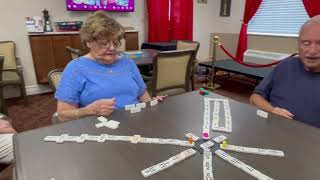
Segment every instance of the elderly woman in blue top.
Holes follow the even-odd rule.
[[[86,45],[90,49],[89,53],[81,57],[70,62],[67,66],[64,71],[58,88],[55,97],[58,101],[57,106],[58,115],[61,120],[68,120],[90,115],[110,115],[114,109],[118,109],[122,108],[126,105],[150,101],[151,99],[146,89],[146,86],[135,63],[130,58],[119,56],[116,50],[120,45],[120,41],[124,35],[124,29],[117,21],[107,15],[102,11],[97,11],[87,19],[80,31],[81,39]]]

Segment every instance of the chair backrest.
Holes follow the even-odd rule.
[[[4,112],[4,101],[3,90],[3,86],[0,85],[0,112]],[[0,83],[2,80],[2,73],[4,60],[4,56],[2,55],[0,55],[0,71],[1,69],[0,74]]]
[[[81,56],[81,51],[78,49],[73,48],[69,46],[66,47],[68,53],[70,57],[70,59],[75,59]]]
[[[126,41],[124,38],[120,40],[121,45],[119,46],[121,47],[117,48],[118,53],[119,52],[126,51]]]
[[[195,57],[197,53],[200,46],[200,43],[196,41],[190,41],[182,40],[178,40],[177,43],[177,50],[195,50]]]
[[[167,94],[163,92],[170,90],[183,90],[182,92],[185,92],[189,90],[190,77],[192,64],[193,64],[195,51],[193,50],[185,50],[181,51],[165,51],[161,52],[154,57],[153,64],[154,72],[153,77],[152,88],[152,97],[161,94]],[[178,93],[173,92],[174,95]]]
[[[63,69],[53,69],[55,70],[51,70],[48,74],[48,81],[50,86],[53,91],[54,92],[55,92],[57,87],[58,87],[61,77],[63,71],[61,70]]]
[[[3,70],[16,70],[17,68],[17,59],[15,53],[15,43],[12,41],[0,41],[0,54],[4,55],[5,59],[4,63],[3,64]]]
[[[4,55],[0,54],[0,73],[1,71],[0,76],[0,81],[2,81],[2,75],[4,60],[5,59]]]

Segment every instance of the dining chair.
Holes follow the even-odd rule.
[[[152,96],[165,95],[170,95],[168,96],[174,95],[181,94],[189,91],[190,77],[195,51],[193,50],[183,50],[181,51],[163,51],[159,53],[154,57],[153,64],[153,73],[151,91]]]

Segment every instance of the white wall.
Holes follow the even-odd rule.
[[[15,1],[8,1],[0,6],[0,21],[1,25],[0,32],[0,41],[9,40],[15,41],[17,46],[17,56],[21,58],[22,64],[24,68],[24,75],[28,94],[32,94],[37,92],[39,88],[37,84],[28,37],[25,28],[25,17],[30,16],[43,16],[41,11],[45,8],[48,9],[51,18],[52,26],[54,21],[74,20],[84,20],[91,12],[71,12],[66,10],[65,0],[17,0]],[[239,32],[243,10],[245,0],[233,0],[231,6],[231,17],[219,17],[220,4],[220,0],[208,0],[208,3],[204,4],[197,3],[197,0],[194,0],[194,40],[199,41],[201,45],[199,50],[198,59],[203,60],[207,58],[209,54],[210,32],[226,32],[235,33]],[[109,14],[117,19],[123,26],[131,26],[140,31],[139,36],[140,45],[145,39],[145,26],[146,22],[145,11],[145,0],[135,0],[135,12],[131,13],[125,13],[109,12]]]
[[[232,0],[231,5],[230,17],[219,17],[220,11],[220,4],[221,0],[207,0],[207,4],[197,3],[197,0],[194,0],[194,40],[199,41],[200,43],[200,48],[198,54],[198,59],[201,61],[206,61],[209,55],[210,41],[210,33],[218,32],[231,33],[239,33],[241,25],[241,20],[243,15],[245,0]]]

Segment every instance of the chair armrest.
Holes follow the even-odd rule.
[[[21,61],[19,57],[16,57],[17,70],[20,71],[22,71],[22,66]]]
[[[148,81],[152,81],[153,77],[151,76],[152,77],[148,76],[147,76],[143,74],[141,74],[141,75],[143,79],[143,80]]]

